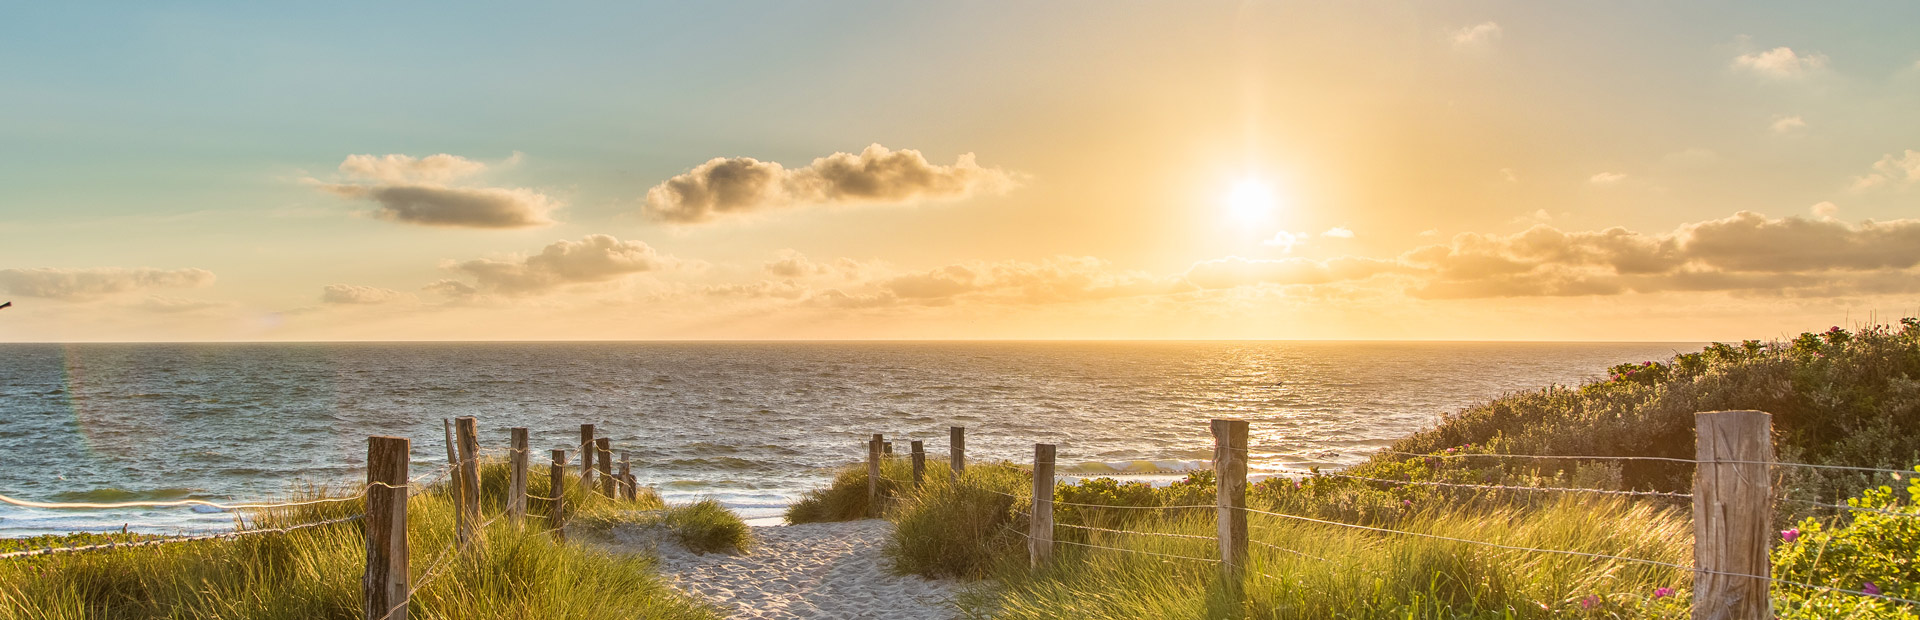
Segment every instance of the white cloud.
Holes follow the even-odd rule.
[[[1274,236],[1269,239],[1262,242],[1263,245],[1271,247],[1280,247],[1286,252],[1290,253],[1295,246],[1306,242],[1307,235],[1303,233],[1298,234],[1289,232],[1284,230],[1276,231]]]
[[[1602,172],[1592,175],[1589,179],[1589,183],[1596,185],[1610,185],[1615,184],[1627,178],[1625,173]]]
[[[1812,205],[1810,209],[1813,214],[1824,218],[1831,217],[1838,211],[1838,207],[1835,203],[1828,201],[1824,201]]]
[[[1354,238],[1355,234],[1349,229],[1342,227],[1334,227],[1320,234],[1324,237],[1349,239]]]
[[[1494,21],[1489,21],[1455,30],[1451,35],[1451,42],[1458,48],[1482,46],[1498,40],[1502,35],[1502,27]]]
[[[1798,78],[1817,71],[1825,67],[1827,63],[1827,56],[1818,53],[1800,54],[1788,47],[1782,46],[1769,50],[1744,54],[1735,58],[1733,64],[1735,68],[1745,70],[1761,76],[1778,79]]]
[[[362,305],[383,303],[399,299],[403,294],[389,289],[375,287],[345,284],[331,284],[324,287],[321,298],[322,303],[337,304],[351,304]]]
[[[1920,180],[1920,151],[1908,149],[1901,154],[1891,154],[1884,156],[1872,166],[1872,172],[1856,177],[1852,187],[1856,190],[1864,190],[1893,185],[1904,186]]]
[[[487,164],[448,154],[440,154],[419,158],[397,154],[382,155],[349,155],[337,169],[346,182],[332,183],[310,180],[323,190],[341,196],[375,203],[374,217],[388,221],[429,226],[479,228],[525,228],[554,224],[549,214],[562,206],[560,202],[540,192],[524,188],[453,186],[453,182],[480,174],[488,168]],[[517,152],[506,164],[518,163],[520,156]]]
[[[1504,180],[1510,183],[1518,183],[1520,180],[1515,170],[1511,168],[1502,168],[1499,170]]]
[[[158,288],[196,288],[211,285],[215,279],[214,273],[203,269],[107,268],[64,269],[60,268],[0,268],[0,288],[14,295],[71,300],[84,300],[131,291]]]
[[[579,242],[561,240],[547,246],[538,254],[497,259],[477,259],[447,264],[448,268],[473,278],[476,283],[470,284],[457,280],[442,280],[429,285],[426,290],[452,296],[461,296],[479,293],[497,293],[507,295],[527,295],[547,292],[566,285],[606,282],[637,273],[669,269],[679,264],[679,260],[658,253],[644,242],[623,241],[608,235],[587,235]]]
[[[1790,116],[1782,115],[1775,118],[1770,125],[1771,130],[1775,133],[1780,134],[1792,133],[1806,128],[1807,124],[1800,115]]]
[[[1015,174],[999,168],[981,167],[971,153],[960,155],[954,165],[932,165],[918,150],[892,150],[874,143],[858,154],[838,153],[816,159],[803,168],[789,169],[776,162],[764,162],[751,158],[715,158],[649,189],[642,212],[655,220],[683,224],[693,224],[769,210],[817,205],[903,204],[921,200],[948,200],[988,193],[1002,193],[1016,186]]]

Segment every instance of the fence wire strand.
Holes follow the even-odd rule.
[[[1492,490],[1543,492],[1561,492],[1599,494],[1623,496],[1642,496],[1676,498],[1693,498],[1691,493],[1597,489],[1566,487],[1540,487],[1454,483],[1431,481],[1415,481],[1377,478],[1336,473],[1321,472],[1317,476],[1340,478],[1392,484],[1424,486],[1453,487]]]
[[[215,534],[164,538],[139,541],[108,543],[73,547],[55,547],[0,553],[0,559],[105,550],[160,546],[166,544],[237,538],[259,534],[282,533],[361,520],[365,515],[354,515],[348,517],[278,528],[245,530]]]

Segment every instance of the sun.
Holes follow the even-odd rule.
[[[1272,219],[1279,206],[1275,192],[1269,184],[1257,178],[1249,177],[1237,182],[1228,192],[1225,201],[1228,215],[1238,222],[1245,224],[1262,222]]]

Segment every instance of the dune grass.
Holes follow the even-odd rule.
[[[365,543],[358,521],[279,534],[271,533],[226,540],[179,543],[154,547],[66,554],[0,561],[0,620],[179,618],[269,619],[360,619]],[[441,485],[410,499],[408,511],[412,582],[416,588],[408,617],[433,619],[604,618],[694,619],[719,617],[713,610],[670,589],[661,582],[649,558],[611,554],[580,543],[556,541],[544,524],[546,501],[533,500],[526,524],[515,526],[502,517],[484,529],[483,543],[463,551],[454,550],[454,510],[448,487]],[[243,514],[244,528],[271,528],[356,514],[364,510],[359,500]],[[659,505],[616,502],[580,488],[572,478],[561,491],[581,524],[612,518],[633,509]],[[482,513],[490,518],[503,512],[506,465],[490,461],[482,467]],[[114,534],[20,540],[13,545],[84,544]],[[532,494],[552,497],[544,476],[532,476]],[[300,494],[309,498],[350,494],[313,490]]]

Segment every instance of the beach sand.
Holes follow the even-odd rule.
[[[854,619],[953,618],[957,615],[949,600],[959,588],[957,582],[893,575],[886,570],[881,551],[893,526],[882,519],[845,522],[753,527],[754,545],[748,554],[695,554],[683,548],[658,528],[626,527],[611,532],[615,549],[628,552],[654,552],[660,559],[660,572],[681,590],[715,604],[732,619]]]

